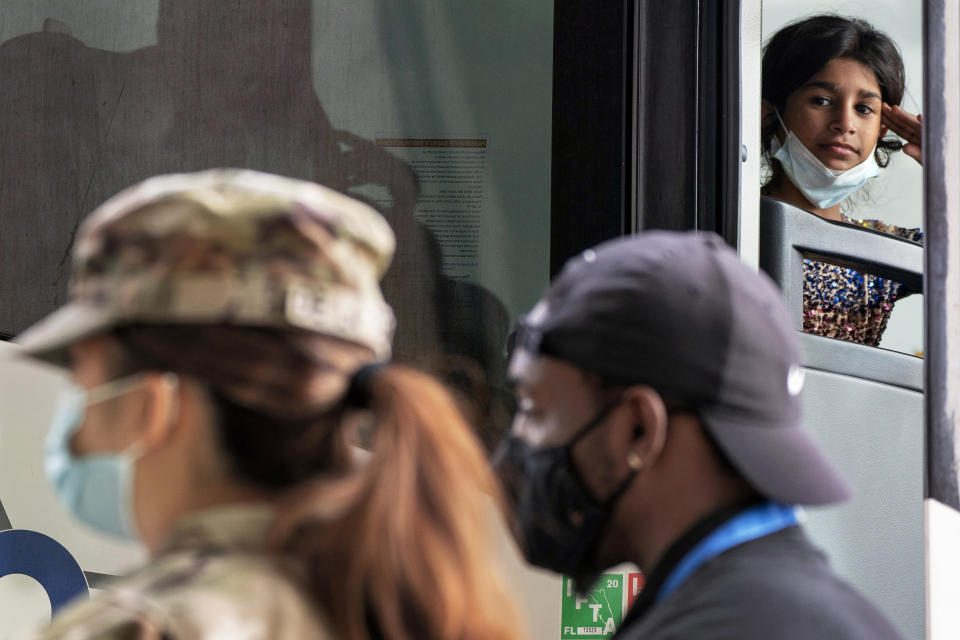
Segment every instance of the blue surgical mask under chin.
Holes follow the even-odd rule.
[[[99,453],[77,457],[71,451],[69,442],[84,422],[86,407],[129,392],[142,384],[142,375],[137,374],[87,390],[72,388],[63,391],[58,398],[45,446],[45,470],[48,479],[62,503],[81,521],[102,532],[131,541],[139,541],[133,510],[133,475],[135,463],[142,453],[137,443],[120,453]]]
[[[777,112],[777,117],[786,132],[786,139],[782,145],[775,134],[771,142],[772,157],[778,160],[786,175],[811,203],[820,209],[825,209],[833,206],[842,201],[862,187],[868,180],[880,174],[873,149],[864,162],[848,170],[833,170],[825,166],[785,125]]]

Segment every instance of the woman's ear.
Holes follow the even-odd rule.
[[[643,385],[635,385],[624,391],[624,402],[630,412],[634,426],[628,443],[626,452],[630,460],[637,461],[644,467],[655,465],[665,446],[668,417],[665,405],[660,395],[650,387]]]
[[[175,373],[147,373],[144,385],[147,396],[142,409],[143,413],[142,417],[144,426],[143,435],[140,441],[140,445],[147,449],[151,448],[166,441],[172,436],[178,425],[180,413],[182,391],[179,378]]]

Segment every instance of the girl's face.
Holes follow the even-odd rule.
[[[846,58],[837,58],[830,61],[803,85],[788,96],[783,119],[786,125],[807,148],[828,168],[836,170],[847,170],[868,159],[880,137],[886,133],[886,127],[881,125],[881,91],[875,73],[857,60]],[[782,142],[784,135],[781,128],[777,133]]]

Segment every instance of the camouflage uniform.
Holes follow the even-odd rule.
[[[371,207],[319,185],[247,170],[214,170],[195,174],[161,176],[147,180],[111,198],[88,217],[78,231],[74,250],[69,302],[16,338],[26,354],[60,364],[68,345],[127,323],[230,325],[312,331],[368,347],[374,360],[388,360],[395,318],[378,285],[393,256],[395,238],[386,221]],[[167,547],[142,570],[120,581],[93,601],[78,604],[60,614],[40,638],[299,639],[331,638],[321,614],[302,588],[294,561],[269,554],[264,540],[271,510],[261,507],[223,507],[182,519]],[[240,397],[248,390],[223,387],[222,392]]]
[[[175,530],[168,545],[143,569],[117,582],[93,600],[72,605],[57,616],[52,625],[36,637],[43,640],[97,639],[110,640],[154,639],[189,640],[193,639],[270,640],[294,639],[315,640],[333,639],[322,616],[298,583],[296,566],[266,552],[264,539],[272,514],[270,508],[259,506],[235,506],[212,509],[184,518]]]

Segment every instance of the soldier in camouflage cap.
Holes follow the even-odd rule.
[[[363,204],[317,185],[249,171],[220,170],[153,178],[114,197],[94,212],[77,233],[69,303],[17,338],[28,354],[54,362],[68,361],[76,388],[59,400],[45,450],[45,467],[57,494],[74,515],[101,532],[143,542],[151,553],[150,563],[92,600],[66,608],[39,637],[47,639],[238,638],[273,640],[392,637],[508,640],[520,635],[509,597],[492,567],[484,535],[489,515],[484,495],[496,492],[483,452],[444,390],[428,376],[388,363],[394,320],[377,284],[395,250],[392,232],[379,214]],[[357,456],[356,442],[364,443],[372,452]]]
[[[124,323],[217,323],[309,329],[366,345],[382,359],[389,358],[394,315],[384,301],[378,284],[394,253],[394,235],[380,215],[366,205],[320,185],[247,170],[216,170],[195,174],[159,176],[132,187],[106,202],[83,223],[76,240],[69,304],[20,335],[17,340],[29,353],[54,358],[63,347],[85,336]]]

